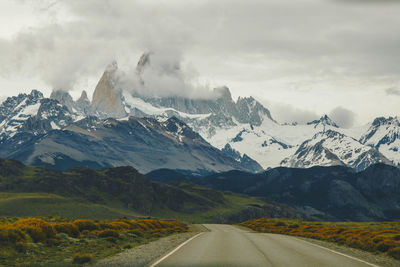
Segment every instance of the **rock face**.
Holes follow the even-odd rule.
[[[51,93],[50,98],[53,99],[57,100],[59,103],[67,107],[70,112],[72,113],[77,111],[75,103],[71,96],[68,92],[60,90],[56,90]]]
[[[88,98],[86,91],[84,90],[81,95],[79,99],[76,102],[77,109],[83,114],[88,115],[92,113],[90,100]]]
[[[121,89],[117,88],[117,78],[115,74],[118,69],[118,66],[116,62],[114,62],[108,66],[106,70],[103,74],[95,89],[93,96],[92,102],[92,106],[93,112],[97,115],[101,117],[110,117],[119,118],[126,117],[127,114],[124,108],[123,99]]]

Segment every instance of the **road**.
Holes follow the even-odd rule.
[[[199,235],[187,243],[157,264],[156,267],[169,266],[250,266],[278,266],[287,267],[294,266],[298,267],[305,266],[313,266],[317,267],[328,266],[336,267],[341,266],[367,266],[372,267],[366,263],[338,254],[299,239],[292,237],[283,235],[256,233],[252,232],[230,225],[205,225],[210,231]]]

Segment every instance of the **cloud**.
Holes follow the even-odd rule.
[[[156,67],[145,74],[149,91],[164,94],[202,95],[202,85],[197,84],[198,74],[213,83],[221,85],[220,81],[231,87],[239,84],[243,94],[251,94],[258,90],[260,96],[266,95],[277,98],[281,96],[287,98],[274,100],[298,106],[296,102],[304,102],[303,107],[309,107],[322,114],[318,103],[325,95],[335,95],[335,103],[330,103],[329,108],[339,105],[347,105],[348,91],[353,90],[355,95],[368,90],[368,103],[376,100],[375,96],[392,81],[399,79],[398,48],[400,44],[400,35],[394,33],[400,23],[399,9],[397,5],[382,4],[360,5],[361,1],[334,1],[306,0],[266,0],[226,0],[212,1],[178,0],[145,1],[141,0],[82,0],[40,1],[24,0],[23,2],[36,7],[38,16],[50,18],[46,23],[28,28],[16,35],[14,39],[0,39],[0,75],[4,76],[39,77],[54,89],[70,90],[89,76],[99,77],[107,64],[115,59],[128,75],[133,72],[138,59],[144,51],[158,51],[161,60],[180,64],[182,73],[171,78]],[[263,87],[267,83],[276,85],[276,89]],[[268,94],[275,89],[275,95]],[[311,93],[301,92],[306,89]],[[391,110],[398,110],[392,105]]]
[[[152,51],[143,54],[138,64],[125,70],[121,70],[117,72],[119,86],[130,91],[134,94],[137,93],[142,96],[149,97],[157,97],[178,96],[182,97],[207,99],[216,97],[214,91],[210,90],[209,85],[199,83],[197,80],[198,75],[196,70],[189,65],[182,64],[182,55],[180,51],[164,50],[158,51]]]
[[[400,90],[399,88],[391,87],[393,88],[389,88],[385,90],[386,94],[389,95],[393,95],[400,96]]]
[[[188,44],[190,38],[186,33],[186,28],[183,20],[175,19],[173,14],[161,14],[165,4],[158,5],[145,3],[140,1],[115,1],[111,3],[105,0],[93,1],[60,1],[55,3],[41,0],[42,7],[38,7],[41,13],[54,16],[53,8],[68,10],[71,20],[61,23],[55,22],[39,27],[31,28],[17,34],[15,38],[10,40],[0,39],[0,69],[2,75],[15,75],[39,77],[56,90],[71,90],[79,80],[92,75],[97,75],[103,71],[105,66],[114,60],[116,60],[126,66],[135,66],[139,56],[144,50],[162,51],[163,54],[169,53],[170,59],[174,56],[173,62],[180,62],[182,58],[182,52]],[[174,11],[175,8],[173,4],[169,11]]]
[[[272,117],[276,120],[281,123],[292,123],[307,124],[305,123],[321,118],[318,114],[312,111],[299,108],[287,104],[270,102],[268,101],[263,101],[268,108],[270,109]]]
[[[353,112],[352,111],[340,106],[339,106],[335,108],[329,113],[329,117],[336,123],[341,127],[346,128],[350,128],[354,125],[356,114]]]

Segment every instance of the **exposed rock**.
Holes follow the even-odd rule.
[[[126,117],[127,113],[124,108],[123,102],[123,98],[122,94],[121,89],[117,87],[117,82],[116,73],[118,69],[118,66],[116,62],[114,62],[108,66],[106,70],[103,74],[95,89],[93,96],[92,103],[92,108],[95,113],[101,117],[110,117],[119,118]]]

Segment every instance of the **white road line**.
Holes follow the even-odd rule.
[[[348,257],[349,258],[363,263],[374,267],[380,267],[380,266],[373,264],[357,258],[347,255],[343,253],[338,252],[328,248],[321,246],[315,244],[293,236],[291,236],[298,240],[300,240],[316,247],[332,252],[342,256]]]
[[[205,232],[201,232],[203,233],[200,233],[192,237],[181,244],[173,250],[160,259],[158,260],[149,267],[154,267],[170,256],[177,251],[186,244],[188,243],[195,238],[203,234]]]

